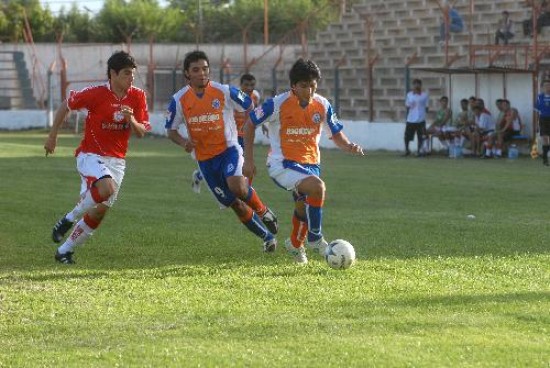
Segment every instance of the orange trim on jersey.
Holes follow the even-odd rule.
[[[305,201],[307,205],[309,205],[315,207],[323,207],[324,201],[324,199],[322,198],[316,198],[307,196]]]
[[[298,98],[293,94],[281,104],[279,117],[280,123],[280,141],[282,153],[285,159],[301,163],[314,164],[318,164],[320,155],[318,142],[321,132],[322,123],[326,121],[326,110],[322,103],[314,99],[308,106],[304,108],[300,106]]]
[[[182,95],[179,101],[182,107],[182,112],[184,116],[189,134],[191,139],[195,145],[195,153],[197,160],[202,161],[212,158],[222,153],[228,148],[225,133],[225,124],[223,114],[224,108],[226,103],[223,91],[213,87],[209,84],[201,97],[197,96],[193,89],[189,88],[187,92]]]

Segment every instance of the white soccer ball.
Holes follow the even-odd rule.
[[[354,264],[356,257],[354,248],[347,240],[338,239],[330,242],[327,247],[325,253],[325,258],[328,264],[331,268],[338,269],[345,269],[349,268]]]

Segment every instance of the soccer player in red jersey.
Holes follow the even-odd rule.
[[[131,132],[138,137],[143,137],[150,128],[145,92],[133,86],[136,63],[131,55],[123,51],[117,51],[107,61],[108,82],[102,85],[89,87],[79,91],[71,91],[69,96],[56,111],[54,122],[44,146],[47,155],[54,153],[57,143],[58,131],[71,110],[85,109],[88,111],[83,138],[75,153],[78,171],[81,177],[81,197],[76,206],[55,224],[52,233],[53,242],[59,243],[76,221],[74,229],[70,235],[56,251],[55,258],[59,263],[70,264],[74,263],[73,257],[74,247],[85,242],[99,225],[108,210],[115,203],[125,170],[125,157]]]
[[[175,93],[168,107],[166,125],[169,138],[176,144],[182,147],[197,160],[200,172],[211,192],[222,207],[231,207],[245,227],[263,241],[264,251],[269,252],[275,251],[277,245],[275,235],[278,230],[277,218],[261,200],[256,192],[242,174],[242,166],[243,162],[242,149],[237,140],[237,128],[234,117],[234,111],[251,111],[253,105],[249,96],[237,88],[224,84],[217,83],[209,79],[210,70],[208,57],[204,52],[196,50],[187,54],[184,60],[184,73],[190,84]],[[186,138],[177,131],[180,126],[185,127]]]
[[[298,263],[304,264],[308,262],[304,246],[305,240],[310,248],[323,254],[328,244],[323,236],[322,229],[323,209],[326,189],[324,181],[320,178],[320,155],[319,142],[322,130],[326,128],[337,147],[344,151],[360,155],[364,154],[361,146],[350,141],[343,132],[343,126],[338,120],[328,100],[316,93],[317,85],[321,77],[320,69],[312,60],[299,59],[290,70],[289,75],[291,90],[267,100],[251,113],[245,127],[244,145],[245,161],[243,168],[244,175],[251,177],[255,171],[254,158],[254,139],[256,126],[266,122],[270,123],[270,144],[271,148],[268,159],[268,171],[270,176],[277,185],[294,193],[295,209],[292,219],[292,229],[290,238],[286,240],[285,247]]]

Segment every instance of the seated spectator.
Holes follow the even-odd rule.
[[[436,117],[434,121],[427,130],[427,134],[437,137],[445,148],[448,149],[447,134],[448,136],[447,130],[450,126],[452,119],[452,111],[448,105],[448,97],[444,96],[439,99],[440,107],[436,113]],[[426,139],[424,148],[427,149],[427,141]]]
[[[475,140],[474,153],[479,153],[480,157],[484,157],[488,158],[492,157],[492,150],[495,138],[495,121],[484,105],[483,100],[478,99],[478,101],[474,106],[473,111],[475,116],[476,128],[476,133],[474,136]]]
[[[463,147],[465,139],[471,140],[471,134],[473,131],[472,129],[475,125],[475,118],[472,111],[469,110],[469,103],[468,99],[462,99],[460,102],[461,108],[461,112],[459,112],[452,124],[455,130],[451,132],[452,140],[455,146]]]
[[[445,20],[440,24],[440,44],[443,44],[449,37],[450,32],[457,33],[462,32],[464,28],[464,24],[462,19],[460,15],[456,9],[455,10],[451,4],[445,4],[443,11]]]
[[[496,144],[495,157],[502,157],[503,148],[506,143],[510,142],[515,135],[520,135],[521,133],[522,125],[521,118],[517,109],[513,108],[508,100],[504,99],[501,104],[503,113],[502,119],[499,121],[497,121],[496,128],[497,142]]]
[[[499,20],[498,29],[495,36],[495,44],[499,46],[500,40],[503,40],[504,44],[507,45],[509,40],[514,37],[513,28],[513,21],[509,17],[508,11],[502,11],[502,18]]]

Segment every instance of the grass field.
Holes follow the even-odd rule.
[[[195,163],[167,139],[151,138],[131,141],[125,180],[118,201],[96,234],[82,247],[76,249],[74,267],[54,263],[50,233],[52,225],[77,199],[79,184],[72,152],[79,142],[77,136],[61,135],[57,154],[46,159],[43,152],[44,132],[5,133],[0,133],[0,367],[245,367],[550,367],[550,219],[548,190],[550,171],[537,160],[451,160],[437,156],[424,159],[398,157],[395,153],[370,153],[365,157],[353,157],[337,151],[323,151],[323,176],[328,186],[324,232],[328,239],[345,238],[355,245],[359,263],[347,271],[330,270],[321,258],[311,254],[308,266],[295,266],[281,247],[274,256],[261,253],[261,243],[243,228],[231,211],[220,211],[207,191],[195,196],[187,182]],[[274,186],[261,166],[254,187],[279,216],[281,244],[289,231],[292,203],[288,194]],[[266,155],[264,146],[257,153]]]

